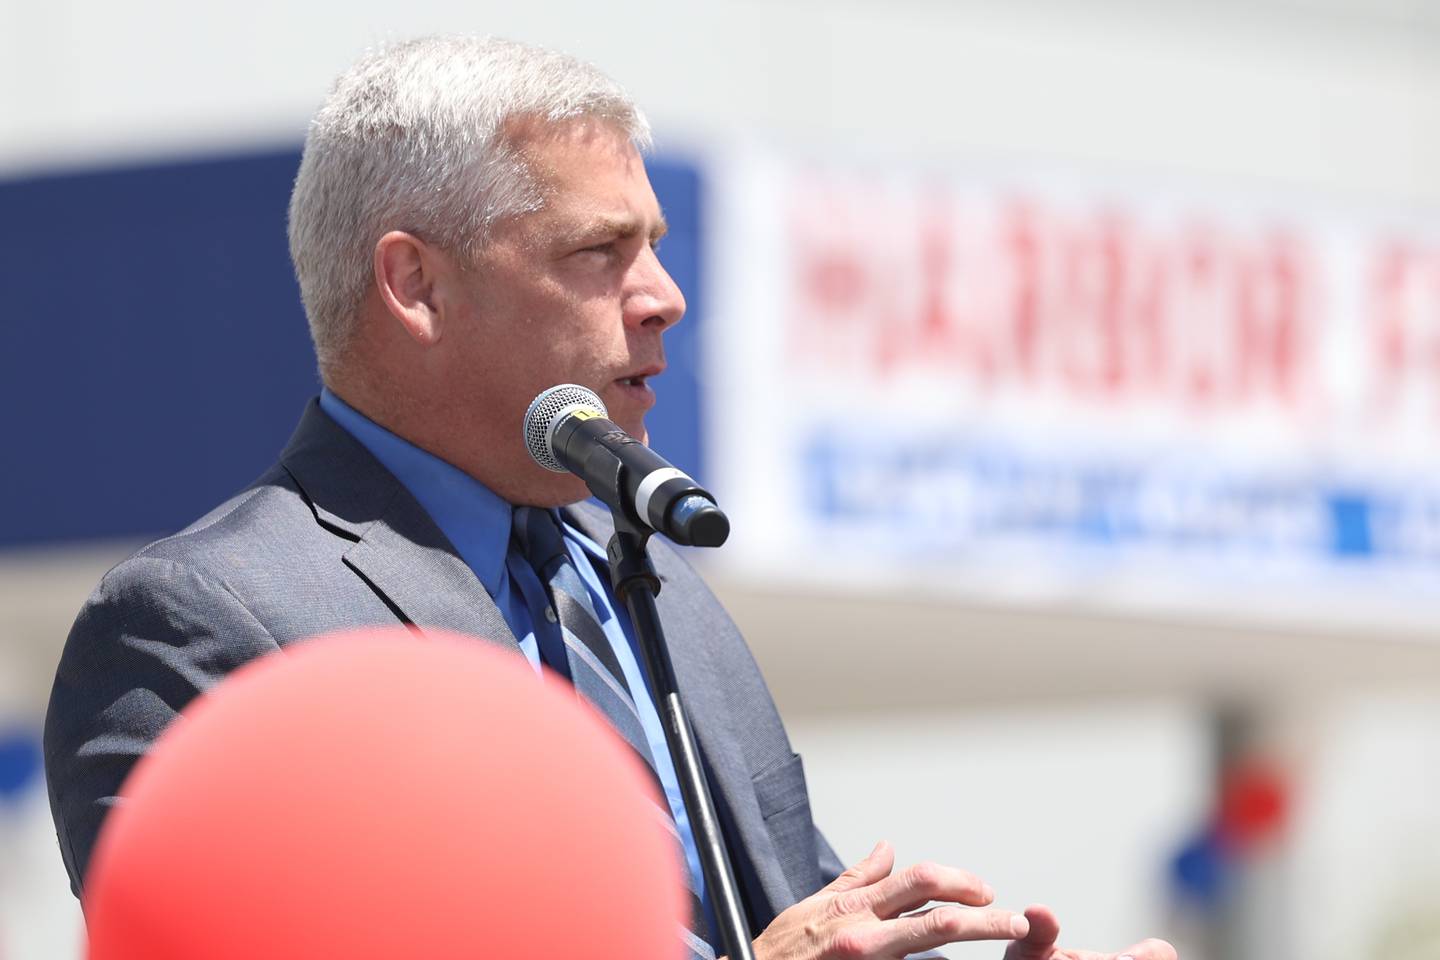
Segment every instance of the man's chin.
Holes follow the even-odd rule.
[[[648,434],[643,418],[626,418],[626,421],[613,420],[626,434],[646,445],[649,443]]]
[[[502,497],[515,506],[532,506],[546,508],[563,507],[589,498],[592,494],[583,480],[572,474],[560,474],[534,466],[522,486],[502,493]]]

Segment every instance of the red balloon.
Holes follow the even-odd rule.
[[[427,632],[423,640],[399,628],[332,635],[248,665],[190,706],[137,766],[102,831],[86,886],[92,960],[232,960],[562,957],[629,960],[680,957],[679,926],[687,909],[677,845],[661,824],[653,782],[632,750],[560,679],[538,680],[525,661],[471,638]]]

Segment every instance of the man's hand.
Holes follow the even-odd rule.
[[[894,851],[882,841],[871,853],[823,889],[781,913],[754,941],[755,960],[891,960],[953,942],[1026,938],[1031,924],[1023,915],[1000,909],[965,909],[985,907],[994,900],[990,887],[965,871],[933,863],[921,863],[894,874]],[[909,916],[902,915],[937,900],[940,905]],[[1023,953],[1013,960],[1030,960]],[[1033,954],[1049,960],[1050,954]]]
[[[1043,905],[1032,905],[1026,909],[1025,916],[1029,922],[1029,933],[1011,945],[1004,954],[1004,960],[1177,960],[1177,953],[1169,943],[1156,939],[1148,939],[1117,953],[1104,953],[1063,949],[1055,946],[1059,931],[1059,924],[1053,912]]]

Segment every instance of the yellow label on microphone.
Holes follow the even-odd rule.
[[[601,418],[602,414],[593,409],[585,407],[577,407],[570,414],[578,419],[587,420]]]

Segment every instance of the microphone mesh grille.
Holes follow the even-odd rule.
[[[608,418],[608,411],[598,395],[585,387],[574,384],[560,384],[543,391],[530,404],[524,420],[524,435],[527,448],[533,459],[541,466],[554,472],[562,473],[567,472],[554,453],[551,442],[555,428],[575,409],[587,409],[599,416]]]

